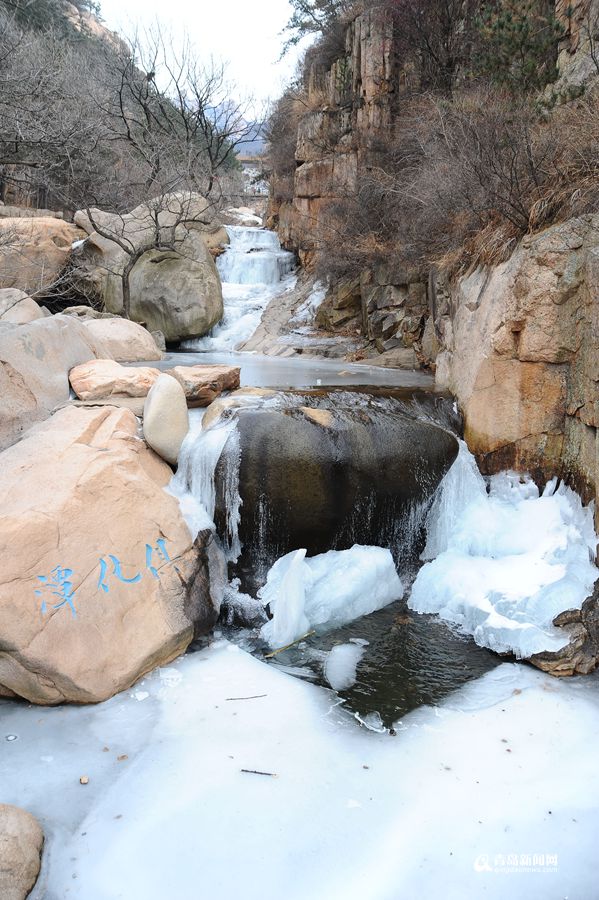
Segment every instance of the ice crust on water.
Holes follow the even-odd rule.
[[[303,900],[385,900],[442,898],[446,900],[521,900],[596,897],[596,840],[599,827],[599,785],[596,748],[599,741],[599,678],[558,680],[519,664],[504,664],[455,694],[439,708],[424,707],[404,717],[394,738],[379,731],[374,715],[363,728],[327,690],[291,677],[221,642],[145,676],[142,687],[150,696],[141,703],[125,692],[102,704],[46,708],[0,700],[1,735],[0,774],[3,801],[26,808],[42,820],[46,838],[41,876],[29,900],[196,900],[200,897]],[[556,855],[529,872],[519,855]],[[517,853],[519,864],[504,878],[506,855]],[[272,772],[273,778],[243,773],[242,768]],[[90,780],[84,788],[78,781],[84,772]]]
[[[357,666],[365,652],[366,641],[356,641],[334,646],[328,654],[324,668],[324,674],[330,686],[336,691],[349,689],[355,682]]]
[[[230,242],[228,248],[217,258],[217,267],[222,280],[224,309],[223,319],[205,337],[182,342],[183,349],[202,351],[231,351],[251,337],[259,325],[265,308],[274,297],[293,289],[297,280],[291,273],[295,264],[295,258],[292,253],[282,250],[278,237],[274,232],[262,229],[242,226],[227,226]]]
[[[397,574],[391,553],[388,549],[355,545],[351,549],[340,551],[333,550],[307,559],[305,549],[294,550],[277,560],[268,573],[267,582],[259,592],[259,596],[265,606],[269,605],[273,618],[261,628],[261,636],[273,647],[282,647],[296,640],[312,629],[325,630],[343,625],[383,607],[403,596],[403,586]]]
[[[584,507],[579,497],[567,486],[550,480],[541,496],[532,479],[508,472],[489,478],[489,490],[465,444],[461,442],[458,458],[442,483],[427,519],[428,540],[422,557],[430,561],[419,571],[408,602],[411,609],[421,613],[436,613],[470,633],[478,644],[498,652],[512,652],[519,658],[527,658],[536,653],[561,649],[568,644],[568,632],[552,625],[556,614],[571,609],[579,609],[591,592],[599,573],[593,561],[597,545],[593,522],[593,506]]]

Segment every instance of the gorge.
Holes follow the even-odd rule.
[[[252,165],[252,180],[267,168],[269,199],[240,181],[248,122],[199,92],[199,68],[143,69],[143,47],[124,49],[108,37],[104,82],[94,83],[99,128],[70,177],[53,160],[47,171],[65,210],[33,209],[24,202],[22,159],[0,169],[16,205],[0,207],[0,897],[9,900],[160,900],[165,897],[368,898],[595,898],[599,784],[594,750],[599,733],[598,405],[599,291],[595,164],[578,142],[584,180],[565,150],[558,161],[547,134],[552,122],[596,136],[595,0],[525,6],[552,38],[528,48],[537,62],[523,107],[513,92],[514,62],[499,87],[486,71],[481,48],[506,39],[500,11],[519,4],[431,4],[420,23],[430,47],[416,42],[412,3],[309,3],[318,23],[298,76],[271,111],[266,158]],[[489,151],[503,179],[506,147],[522,195],[521,134],[535,163],[526,228],[506,219],[500,202],[461,178]],[[115,172],[77,209],[98,145]],[[438,20],[455,55],[430,63],[427,54],[439,39]],[[560,163],[568,180],[550,195],[544,177]],[[165,44],[154,36],[154,62],[168,59]],[[0,99],[0,145],[10,132]],[[440,8],[457,11],[448,21],[426,18]],[[200,144],[199,111],[207,118],[208,143]],[[127,85],[117,103],[113,84]]]

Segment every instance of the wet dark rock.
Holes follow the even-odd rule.
[[[290,550],[305,547],[310,556],[333,549],[346,549],[355,544],[389,546],[402,567],[415,562],[422,547],[422,524],[428,505],[439,483],[457,456],[457,441],[451,433],[393,409],[383,410],[366,405],[343,408],[343,399],[336,401],[330,395],[328,409],[309,410],[304,407],[244,409],[239,411],[238,424],[241,445],[240,490],[242,501],[239,534],[243,548],[237,570],[245,590],[253,594],[276,559]],[[220,530],[224,522],[225,490],[218,490],[216,520]],[[217,484],[226,480],[217,470]]]

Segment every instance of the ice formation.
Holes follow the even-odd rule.
[[[323,630],[338,627],[383,607],[403,596],[403,586],[397,574],[391,553],[387,548],[354,545],[350,550],[332,551],[307,559],[305,548],[293,551],[278,559],[269,571],[266,584],[259,592],[260,600],[269,607],[274,617],[260,629],[262,637],[273,647],[282,647],[298,639],[312,629]]]
[[[599,572],[593,562],[597,545],[593,522],[593,508],[583,506],[579,497],[569,488],[552,479],[541,495],[531,479],[508,472],[489,478],[489,490],[465,444],[461,442],[458,458],[442,483],[427,520],[428,538],[423,558],[430,560],[420,571],[412,588],[408,606],[420,613],[436,613],[470,633],[478,644],[498,652],[512,652],[519,658],[527,658],[536,653],[562,649],[568,642],[568,633],[552,625],[555,616],[562,611],[579,608],[590,594]]]
[[[305,326],[313,323],[318,309],[322,303],[326,295],[327,291],[326,287],[319,281],[316,281],[311,292],[304,302],[299,306],[290,322],[291,325],[296,325]]]
[[[241,502],[239,491],[239,471],[241,451],[235,416],[218,419],[207,428],[202,428],[202,420],[198,418],[190,429],[180,449],[178,470],[168,486],[168,491],[178,499],[182,513],[193,536],[207,528],[214,529],[214,519],[216,503],[216,468],[222,456],[224,467],[224,480],[226,519],[225,549],[228,559],[236,560],[241,551],[238,534]]]
[[[222,320],[203,338],[186,341],[181,345],[184,349],[204,351],[221,351],[232,350],[249,338],[259,325],[263,311],[273,297],[292,289],[295,284],[295,277],[291,275],[295,262],[294,254],[282,250],[277,234],[263,229],[241,226],[227,226],[230,244],[216,262],[223,285],[224,315]]]
[[[329,685],[336,691],[349,689],[355,682],[357,666],[364,654],[368,641],[360,639],[355,639],[347,643],[334,646],[328,654],[325,662],[324,673]]]

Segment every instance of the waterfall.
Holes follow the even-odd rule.
[[[226,511],[226,519],[222,537],[226,558],[234,562],[242,551],[238,535],[241,501],[239,490],[239,471],[241,454],[236,417],[218,418],[210,427],[191,427],[181,448],[178,469],[169,486],[169,492],[178,499],[182,512],[193,536],[207,528],[215,530],[214,522],[218,490],[216,474],[217,466],[221,463],[223,473],[222,482],[223,505]]]
[[[223,286],[224,317],[204,338],[187,341],[182,344],[183,349],[199,351],[224,351],[233,350],[253,335],[259,324],[264,310],[272,298],[292,288],[296,282],[291,273],[295,265],[294,254],[282,249],[276,233],[263,229],[239,226],[227,226],[230,244],[216,262]]]

